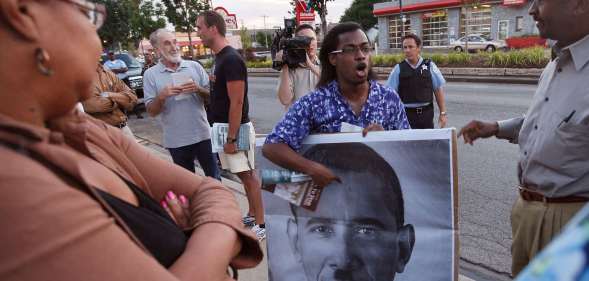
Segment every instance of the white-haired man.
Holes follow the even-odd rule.
[[[212,150],[209,124],[204,106],[204,102],[209,94],[208,88],[209,80],[207,73],[201,65],[196,62],[183,60],[180,55],[175,34],[165,29],[158,29],[150,35],[150,41],[160,58],[159,63],[144,72],[144,91],[146,108],[150,116],[160,116],[163,130],[163,144],[169,151],[175,163],[193,172],[195,171],[194,160],[197,159],[204,171],[204,175],[220,179],[219,171]]]

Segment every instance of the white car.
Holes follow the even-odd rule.
[[[491,40],[480,34],[472,34],[467,37],[462,37],[450,43],[450,49],[459,52],[463,52],[466,48],[466,42],[468,39],[468,50],[471,51],[483,50],[489,52],[493,52],[500,49],[506,49],[507,45],[505,41],[501,40]]]

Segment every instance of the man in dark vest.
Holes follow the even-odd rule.
[[[447,117],[442,87],[446,82],[441,73],[433,61],[429,59],[423,59],[420,55],[422,43],[421,39],[417,35],[411,34],[407,34],[402,39],[403,49],[406,59],[394,67],[388,79],[386,85],[397,91],[401,99],[405,106],[405,110],[412,129],[431,129],[435,127],[433,121],[434,117],[433,98],[434,94],[439,110],[438,124],[440,128],[446,127]]]

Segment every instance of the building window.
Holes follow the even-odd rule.
[[[430,12],[422,14],[422,26],[423,42],[423,46],[433,47],[438,46],[448,46],[448,18],[446,10],[440,10],[438,11]]]
[[[516,19],[516,24],[515,31],[517,32],[521,32],[523,29],[523,16],[517,16]]]
[[[403,35],[403,29],[405,33],[410,33],[410,19],[408,15],[404,15],[406,19],[404,24],[403,24],[399,15],[389,17],[389,48],[394,49],[398,49],[402,48],[402,41],[401,39]]]
[[[491,11],[491,7],[488,5],[482,5],[479,7],[477,6],[473,7],[461,8],[461,24],[460,28],[461,32],[461,36],[465,36],[468,27],[468,34],[480,34],[490,39],[491,31],[492,20]]]

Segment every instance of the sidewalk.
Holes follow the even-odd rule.
[[[256,268],[245,270],[239,270],[239,281],[268,281],[267,266],[266,240],[264,240],[261,245],[264,253],[264,260]],[[235,197],[238,202],[243,213],[245,213],[248,207],[247,199],[242,184],[226,178],[222,178],[222,183],[234,192]],[[171,158],[165,149],[160,145],[143,138],[136,136],[138,142],[148,149],[156,155],[161,158],[171,162]],[[476,281],[463,275],[459,275],[458,281]],[[204,175],[203,171],[197,165],[196,169],[197,174]]]

